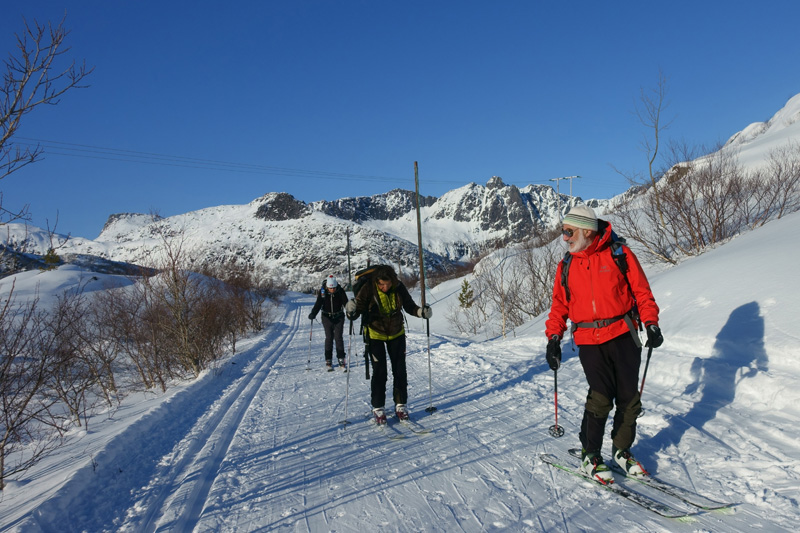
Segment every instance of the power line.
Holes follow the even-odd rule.
[[[32,142],[17,142],[17,144],[42,147],[46,155],[51,155],[154,165],[262,175],[270,175],[346,181],[376,181],[396,183],[401,182],[407,178],[299,169],[216,160],[140,151],[23,137],[17,136],[14,141],[23,140]],[[425,179],[429,183],[453,184],[464,185],[466,180],[449,180]],[[546,184],[546,180],[528,182],[528,184]]]
[[[275,175],[351,181],[382,181],[396,183],[404,178],[384,176],[298,169],[206,159],[121,149],[32,138],[16,137],[28,141],[32,141],[44,149],[46,154],[64,156],[118,161],[156,165],[266,175]],[[438,183],[462,183],[464,182],[439,180]],[[18,143],[32,146],[32,143]]]

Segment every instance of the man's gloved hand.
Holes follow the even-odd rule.
[[[645,345],[647,347],[657,348],[662,345],[664,340],[660,329],[658,325],[654,324],[650,324],[646,326],[647,339],[648,339]]]
[[[432,308],[428,305],[426,305],[418,309],[417,314],[418,318],[430,319],[432,316]]]
[[[315,319],[316,315],[315,313],[310,313],[308,316],[309,319],[313,321]]]
[[[556,371],[560,367],[561,357],[560,337],[557,335],[552,335],[548,343],[546,351],[546,360],[552,371]]]
[[[345,312],[348,319],[352,321],[356,319],[358,315],[356,311],[356,304],[355,300],[349,300],[345,305]]]

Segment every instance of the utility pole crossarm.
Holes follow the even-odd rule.
[[[572,180],[578,178],[583,177],[578,175],[569,176],[556,178],[551,178],[550,181],[555,181],[557,184],[557,196],[559,204],[559,211],[560,209],[560,193],[559,186],[561,180],[569,180],[570,184],[570,189],[569,196],[572,197]]]

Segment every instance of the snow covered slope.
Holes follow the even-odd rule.
[[[367,422],[368,392],[358,338],[352,339],[351,374],[324,372],[320,328],[309,333],[307,315],[313,299],[290,292],[273,327],[242,344],[241,351],[198,379],[161,395],[150,393],[128,398],[120,409],[94,417],[87,433],[76,433],[71,444],[13,482],[0,501],[0,529],[14,532],[65,531],[431,531],[435,532],[532,531],[793,531],[800,513],[800,339],[798,335],[800,280],[793,274],[800,251],[785,240],[800,224],[798,212],[663,272],[651,274],[652,289],[661,307],[665,344],[653,352],[643,396],[644,409],[635,450],[642,462],[661,478],[736,505],[726,512],[700,512],[686,521],[668,520],[539,462],[540,452],[563,452],[575,444],[587,387],[576,355],[567,348],[559,378],[559,420],[567,435],[557,440],[547,432],[554,419],[553,374],[544,362],[544,316],[519,327],[514,338],[485,340],[462,338],[449,331],[444,314],[458,292],[459,279],[444,283],[427,295],[435,311],[429,340],[419,319],[409,318],[408,364],[412,415],[433,433],[419,436],[398,425],[401,440],[387,438]],[[66,266],[56,271],[17,275],[17,295],[32,294],[36,287],[49,292],[80,282],[81,270]],[[2,280],[0,291],[8,291],[10,280]]]

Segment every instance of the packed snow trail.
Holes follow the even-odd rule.
[[[257,398],[257,394],[272,370],[275,363],[284,353],[298,330],[300,321],[299,308],[290,306],[292,310],[289,328],[277,328],[267,338],[264,346],[257,351],[257,359],[243,378],[231,388],[210,412],[210,416],[195,427],[181,446],[180,458],[166,466],[166,473],[158,475],[156,490],[148,491],[142,501],[137,502],[136,507],[149,509],[138,530],[149,532],[158,530],[190,531],[194,528],[200,516],[210,489],[233,438],[246,412]]]
[[[726,512],[702,512],[685,524],[647,512],[613,494],[604,494],[537,461],[541,453],[563,454],[576,445],[586,386],[576,355],[567,349],[559,379],[559,419],[568,434],[556,440],[547,431],[553,420],[553,377],[543,358],[544,338],[525,336],[478,343],[431,333],[433,393],[429,401],[427,353],[423,320],[408,319],[409,404],[413,418],[432,432],[418,435],[391,417],[388,424],[405,438],[390,441],[370,422],[369,385],[364,378],[362,347],[359,337],[353,336],[347,424],[343,424],[347,373],[325,371],[322,331],[311,340],[311,371],[305,371],[309,353],[308,314],[314,298],[289,292],[267,331],[241,345],[243,350],[163,402],[107,444],[91,465],[81,469],[21,523],[18,531],[222,531],[355,531],[582,531],[596,529],[599,520],[606,529],[646,531],[748,531],[766,524],[773,530],[791,530],[800,508],[790,487],[750,492],[762,482],[742,479],[729,469],[715,467],[716,456],[749,465],[767,443],[762,436],[736,432],[742,455],[724,445],[730,417],[738,415],[731,406],[720,410],[712,422],[697,428],[679,414],[692,411],[692,403],[669,395],[676,390],[670,379],[684,374],[659,365],[648,381],[647,415],[641,420],[640,450],[661,478],[740,505]],[[664,431],[677,421],[682,423],[678,448]],[[800,474],[785,470],[786,484],[796,483]],[[390,375],[387,411],[392,414]],[[430,400],[438,410],[426,413]]]

